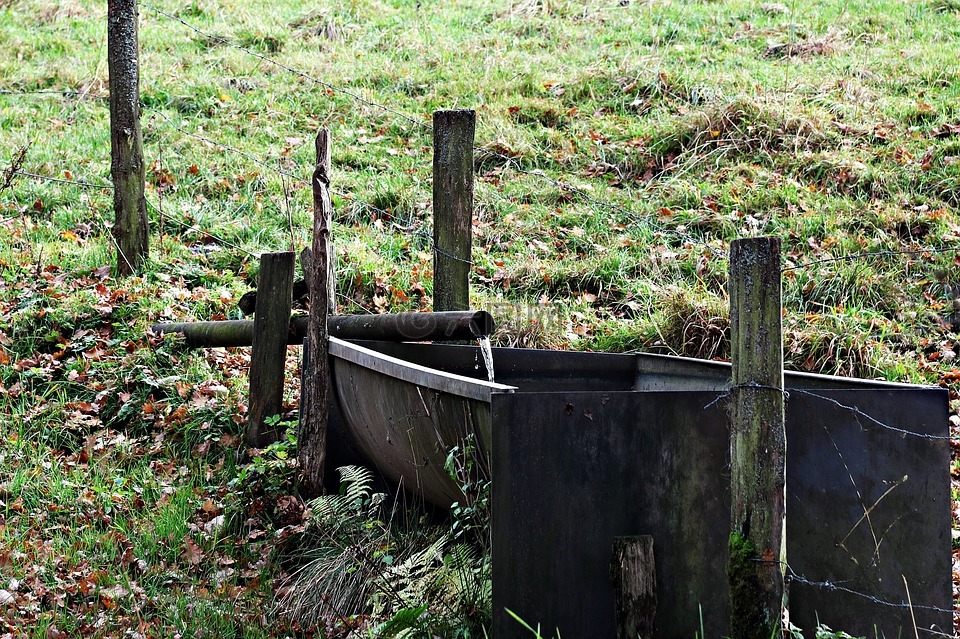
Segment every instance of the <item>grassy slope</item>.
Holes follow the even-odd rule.
[[[953,385],[956,342],[953,301],[960,293],[954,253],[888,256],[801,266],[811,261],[863,252],[955,247],[960,236],[959,6],[952,0],[873,0],[762,5],[758,2],[468,2],[236,2],[200,0],[161,5],[192,25],[405,115],[398,116],[190,30],[142,4],[142,90],[154,259],[145,277],[119,282],[98,268],[112,261],[110,193],[20,177],[0,195],[0,434],[7,443],[0,452],[0,572],[21,582],[10,624],[42,637],[51,622],[66,633],[85,628],[107,635],[127,626],[160,636],[238,623],[243,636],[255,636],[275,570],[258,531],[297,521],[277,508],[285,486],[256,486],[239,500],[232,484],[245,457],[234,436],[243,428],[244,355],[151,350],[142,332],[151,321],[236,316],[234,301],[255,278],[257,252],[306,244],[310,196],[303,184],[276,171],[308,177],[314,130],[326,124],[333,132],[341,312],[430,308],[430,244],[430,131],[422,126],[435,108],[477,108],[479,147],[515,158],[520,172],[494,155],[479,153],[473,299],[500,314],[502,343],[726,356],[725,251],[733,237],[770,233],[783,237],[788,270],[785,283],[787,362],[794,369]],[[95,183],[109,182],[107,82],[103,3],[0,0],[0,90],[82,90],[90,96],[0,95],[0,168],[26,146],[25,171]],[[221,540],[210,520],[240,510],[244,524]],[[140,587],[148,603],[128,608]]]

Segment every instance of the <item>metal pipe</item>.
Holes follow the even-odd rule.
[[[344,339],[361,339],[402,342],[435,341],[456,341],[471,340],[491,334],[496,327],[492,317],[487,311],[448,311],[446,312],[424,313],[413,312],[396,314],[331,316],[327,323],[329,335]],[[176,333],[183,335],[187,346],[195,348],[210,347],[234,347],[251,346],[253,337],[253,320],[231,320],[225,321],[174,323],[164,323],[153,325],[151,329],[155,334]],[[305,315],[291,319],[287,341],[288,345],[301,345],[306,334],[308,319]]]

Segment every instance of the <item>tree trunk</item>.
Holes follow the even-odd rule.
[[[138,16],[136,0],[108,0],[108,57],[110,101],[111,148],[112,156],[111,170],[114,187],[114,201],[115,217],[113,233],[117,248],[117,270],[122,276],[137,272],[148,255],[148,222],[144,192],[145,172],[139,103]]]

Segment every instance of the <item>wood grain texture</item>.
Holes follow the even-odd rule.
[[[249,445],[255,447],[263,447],[276,439],[277,434],[267,423],[267,418],[281,414],[284,377],[284,369],[289,330],[295,255],[291,252],[261,254],[256,310],[254,319],[250,375],[250,394],[246,438]]]
[[[308,495],[322,494],[326,455],[326,441],[329,418],[330,384],[328,333],[328,318],[335,310],[335,284],[331,245],[332,201],[330,193],[331,151],[330,132],[325,128],[320,130],[316,138],[316,162],[312,180],[314,210],[313,239],[309,258],[303,260],[308,288],[310,314],[308,324],[304,360],[309,362],[309,367],[305,368],[303,376],[304,385],[301,391],[302,415],[298,444],[298,452],[302,476],[302,491]]]
[[[473,153],[476,115],[474,110],[436,111],[433,118],[434,149],[433,170],[434,246],[434,288],[433,311],[467,310],[469,306],[469,287],[474,189]]]
[[[784,561],[786,437],[784,420],[780,248],[780,238],[763,237],[735,240],[731,247],[729,288],[731,313],[732,377],[730,420],[731,489],[731,526],[729,576],[731,603],[731,635],[734,639],[768,637],[781,622],[784,597]]]
[[[614,588],[615,614],[617,630],[617,639],[650,639],[653,635],[657,601],[656,574],[653,537],[648,535],[616,538],[613,543],[613,557],[611,563],[611,577]]]

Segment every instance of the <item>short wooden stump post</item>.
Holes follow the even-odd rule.
[[[653,636],[655,615],[657,605],[655,561],[652,535],[615,537],[610,572],[614,587],[617,639],[648,639]]]

